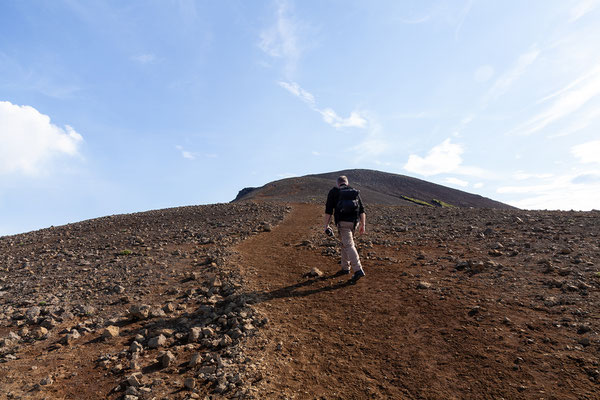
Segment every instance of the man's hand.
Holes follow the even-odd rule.
[[[363,213],[361,213],[359,217],[359,229],[358,233],[360,234],[364,234],[366,229],[366,215]]]

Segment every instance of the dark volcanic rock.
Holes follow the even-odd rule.
[[[363,201],[367,204],[401,205],[423,207],[413,200],[424,201],[433,207],[441,206],[441,202],[460,207],[492,208],[499,209],[514,209],[514,207],[477,195],[439,185],[411,177],[371,170],[355,169],[285,179],[269,183],[259,188],[246,188],[241,190],[233,201],[252,200],[269,200],[291,202],[312,202],[323,203],[329,190],[334,186],[338,176],[347,175],[351,186],[360,190]]]

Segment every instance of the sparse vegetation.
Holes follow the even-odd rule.
[[[433,205],[425,201],[417,199],[402,195],[401,198],[403,198],[403,199],[411,202],[416,204],[430,207],[434,207]]]
[[[455,206],[451,204],[447,203],[437,199],[432,199],[432,203],[435,203],[433,204],[443,208],[454,208]]]

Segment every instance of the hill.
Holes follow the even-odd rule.
[[[336,178],[341,175],[346,175],[352,187],[360,190],[363,201],[367,204],[398,205],[409,206],[428,204],[434,206],[449,205],[460,207],[507,209],[515,208],[506,204],[473,194],[407,176],[365,169],[354,169],[285,179],[269,183],[259,188],[244,188],[238,194],[234,202],[248,200],[275,200],[289,202],[300,202],[317,203],[324,202],[328,191],[335,185]]]
[[[596,399],[600,390],[598,355],[600,340],[599,212],[549,212],[506,209],[379,206],[369,211],[367,235],[357,237],[357,246],[367,276],[354,285],[338,274],[340,254],[338,240],[322,234],[322,204],[240,201],[232,204],[193,206],[106,217],[18,235],[0,237],[0,399],[108,399],[112,400],[187,399],[500,399]]]

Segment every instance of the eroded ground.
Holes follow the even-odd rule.
[[[466,209],[427,209],[415,207],[368,207],[368,233],[357,241],[367,276],[353,286],[337,275],[339,256],[336,240],[321,234],[322,206],[301,205],[246,204],[177,209],[115,217],[0,239],[0,355],[0,398],[197,398],[398,399],[598,399],[600,213],[506,211]],[[315,267],[324,273],[321,277],[306,276]],[[114,338],[106,327],[120,328]]]

